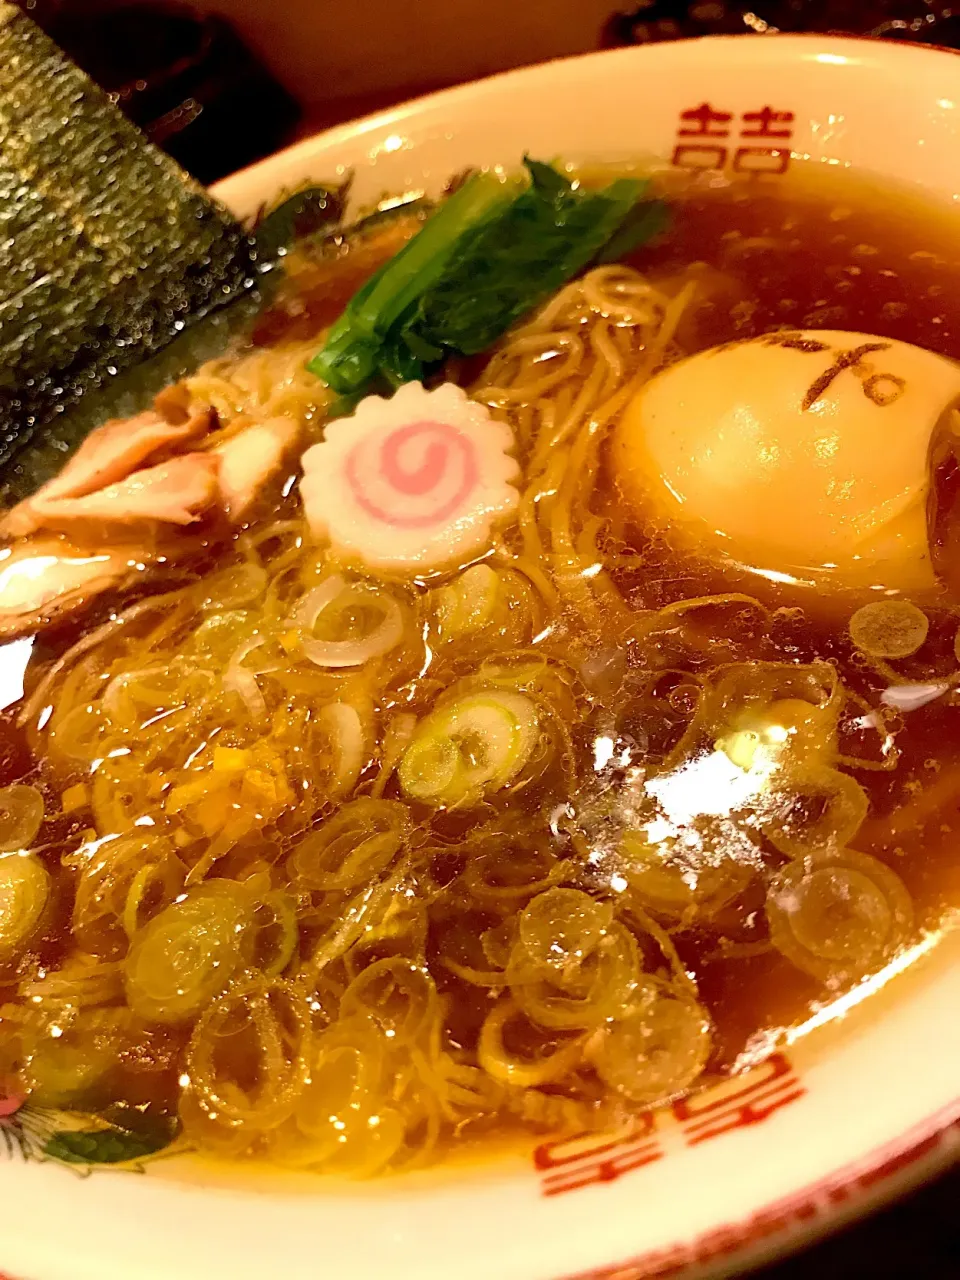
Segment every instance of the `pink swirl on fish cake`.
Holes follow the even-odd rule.
[[[323,427],[323,439],[304,452],[300,493],[312,537],[327,539],[339,558],[371,568],[418,574],[449,565],[464,563],[491,544],[493,529],[513,517],[519,505],[513,435],[508,425],[494,419],[489,408],[471,400],[460,387],[447,382],[429,391],[416,381],[402,385],[390,398],[373,395],[364,398],[350,416],[332,420]]]
[[[447,520],[461,508],[478,483],[478,468],[474,444],[458,427],[448,422],[421,420],[362,438],[349,452],[345,461],[346,477],[358,505],[369,515],[386,524],[405,529],[424,528]]]

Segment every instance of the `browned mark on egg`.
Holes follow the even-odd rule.
[[[777,345],[787,349],[796,350],[810,354],[820,353],[829,349],[827,344],[816,340],[799,337],[784,337]]]
[[[821,397],[840,374],[846,370],[854,368],[866,355],[890,349],[891,343],[865,343],[838,354],[835,363],[821,374],[811,385],[803,397],[802,410],[809,410]]]
[[[887,373],[879,373],[869,376],[862,384],[864,393],[872,402],[880,407],[885,407],[896,402],[902,395],[906,388],[906,380],[899,376]]]
[[[716,354],[730,350],[748,343],[770,347],[780,347],[798,351],[808,354],[815,354],[830,350],[829,345],[821,341],[805,337],[799,331],[779,330],[774,332],[760,335],[751,339],[729,341],[712,348],[709,354]]]

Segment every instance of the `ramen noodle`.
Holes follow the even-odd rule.
[[[121,432],[125,460],[98,434],[49,487],[8,516],[0,596],[7,636],[36,634],[22,698],[5,711],[0,771],[0,1092],[45,1107],[102,1115],[120,1102],[175,1121],[184,1141],[208,1152],[357,1177],[413,1168],[473,1139],[600,1128],[746,1066],[939,925],[960,891],[950,845],[960,787],[955,715],[958,613],[951,568],[956,467],[948,416],[960,392],[960,285],[950,217],[905,195],[895,216],[870,186],[836,173],[824,178],[666,190],[670,227],[610,262],[591,254],[482,350],[472,350],[435,281],[394,349],[375,326],[359,332],[364,282],[433,222],[410,215],[291,253],[285,283],[250,339],[194,372]],[[368,372],[349,395],[308,368],[320,350],[382,361],[395,386]],[[878,429],[897,434],[899,489],[875,502],[894,480],[870,440]],[[586,206],[534,170],[533,178],[573,223]],[[515,207],[492,187],[483,196],[488,229]]]

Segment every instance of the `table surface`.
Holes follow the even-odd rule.
[[[960,1167],[899,1203],[792,1258],[764,1269],[757,1274],[756,1280],[960,1280]]]

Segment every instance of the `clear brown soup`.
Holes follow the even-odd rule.
[[[644,271],[672,273],[693,261],[703,262],[708,299],[688,315],[677,336],[686,350],[696,350],[781,328],[837,328],[895,338],[960,360],[960,222],[954,209],[904,186],[807,163],[787,177],[735,184],[679,180],[682,195],[672,226],[656,247],[639,251],[632,261]],[[900,758],[896,770],[857,773],[870,798],[869,816],[855,839],[856,848],[881,859],[896,870],[914,898],[918,931],[936,928],[947,910],[960,904],[960,865],[952,854],[960,824],[960,747],[953,727],[958,702],[952,694],[894,723]],[[718,1060],[733,1062],[756,1030],[796,1025],[819,998],[816,985],[782,958],[765,955],[728,962],[712,958],[713,940],[690,938],[687,952],[719,1029]],[[750,588],[774,605],[805,612],[783,616],[783,633],[772,645],[756,645],[751,656],[833,660],[850,685],[874,696],[886,682],[871,671],[863,671],[830,598],[802,596],[752,581],[667,553],[653,575],[645,576],[644,596],[665,603],[692,593],[687,573],[702,575],[697,589]],[[958,620],[957,594],[947,590],[922,654],[902,667],[905,679],[933,679],[957,668],[953,647]],[[955,475],[938,477],[943,496],[952,497]],[[625,590],[631,589],[630,575],[620,575]]]
[[[829,665],[848,693],[834,728],[843,772],[860,786],[868,807],[849,844],[896,872],[912,902],[913,918],[900,940],[906,946],[960,903],[960,862],[954,854],[960,806],[960,742],[955,695],[949,692],[918,711],[869,722],[891,677],[852,646],[845,624],[858,601],[838,601],[756,581],[750,575],[681,554],[667,538],[625,523],[600,450],[593,510],[602,520],[595,539],[608,581],[631,612],[653,624],[615,621],[591,634],[571,606],[559,605],[550,635],[504,621],[500,631],[446,650],[431,630],[430,659],[414,638],[378,694],[378,713],[427,712],[442,690],[511,650],[531,651],[573,673],[552,696],[568,723],[573,766],[557,757],[518,794],[491,800],[480,815],[412,810],[416,837],[396,892],[410,890],[416,924],[385,931],[374,954],[329,965],[319,1001],[336,1024],[336,1002],[369,960],[398,954],[424,969],[441,1003],[435,1033],[449,1059],[474,1070],[478,1040],[498,987],[462,973],[492,969],[514,942],[517,918],[540,891],[523,882],[560,885],[605,903],[621,866],[609,854],[621,831],[611,814],[634,766],[657,775],[697,718],[698,701],[730,664],[777,664],[771,699],[808,696],[780,687],[790,666]],[[831,169],[732,186],[705,179],[670,192],[673,225],[657,244],[635,253],[630,264],[668,290],[678,278],[697,278],[698,289],[675,334],[675,356],[780,327],[849,329],[893,337],[960,359],[960,239],[957,215],[915,195]],[[813,976],[772,945],[764,903],[770,882],[791,859],[751,826],[751,869],[736,892],[710,912],[661,910],[640,890],[631,924],[648,959],[655,935],[677,950],[674,972],[663,954],[647,963],[674,984],[681,968],[695,975],[698,1001],[713,1025],[704,1081],[730,1069],[750,1043],[802,1021],[850,984]],[[12,1053],[38,973],[55,971],[71,950],[77,870],[70,857],[92,830],[107,836],[85,805],[62,812],[64,791],[90,782],[89,769],[43,751],[44,735],[18,728],[16,706],[0,725],[0,785],[26,781],[42,791],[47,815],[34,843],[57,884],[57,908],[45,935],[17,967],[0,972],[1,1033],[9,1054],[0,1067],[30,1080],[29,1034]],[[191,1025],[140,1024],[116,1045],[111,1068],[68,1103],[86,1107],[120,1099],[173,1113],[181,1105],[190,1136],[204,1142],[209,1114],[181,1096]],[[260,340],[278,353],[327,324],[362,275],[378,263],[375,239],[332,258],[304,256],[298,276],[259,327]],[[495,1104],[440,1126],[440,1149],[464,1135],[497,1133],[521,1123],[534,1132],[582,1120],[591,1107],[602,1120],[608,1095],[587,1066],[530,1088],[530,1107]],[[310,898],[293,880],[303,829],[279,822],[263,849],[241,839],[212,874],[226,878],[266,872],[272,889],[299,895],[297,957],[306,957],[348,902]],[[927,610],[931,633],[918,653],[893,665],[903,681],[950,678],[956,670],[957,601],[947,589]],[[228,1078],[253,1096],[259,1087],[250,1035],[237,1030]],[[80,633],[73,630],[38,645],[29,688]],[[668,611],[677,601],[730,592],[748,593],[757,604],[718,603],[680,616]],[[395,777],[376,790],[379,762],[371,757],[354,793],[403,800]],[[198,617],[185,602],[182,629],[155,642],[161,659],[175,654]],[[260,1137],[231,1145],[218,1133],[212,1149],[285,1155]],[[295,493],[259,515],[260,524],[299,517]],[[431,625],[433,580],[404,596]],[[818,821],[817,800],[800,793],[794,815],[799,830]],[[528,1029],[504,1037],[507,1052],[537,1055]],[[486,359],[451,372],[474,387],[484,386]],[[337,819],[346,801],[318,804],[306,826]],[[690,750],[665,771],[680,771],[705,745],[693,737]],[[245,751],[250,744],[231,726],[222,739]],[[612,743],[604,763],[593,766],[600,737]],[[104,951],[111,963],[122,959],[125,942]],[[422,1139],[421,1123],[405,1141],[412,1151]],[[228,565],[241,554],[235,546],[219,553]],[[560,1029],[553,1037],[562,1047],[574,1033]],[[656,1102],[627,1095],[627,1107]],[[481,954],[478,939],[488,931],[491,945]],[[519,614],[530,603],[519,586]],[[181,843],[179,856],[201,858]]]

